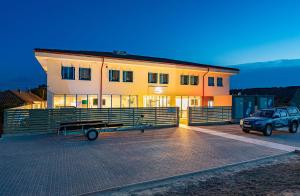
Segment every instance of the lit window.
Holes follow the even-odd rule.
[[[54,95],[53,100],[53,107],[56,108],[60,108],[65,106],[65,96],[63,95]]]
[[[109,81],[114,82],[119,82],[120,80],[120,71],[118,70],[109,70]]]
[[[96,95],[88,95],[88,108],[97,108],[98,106],[98,96]]]
[[[214,77],[208,77],[208,86],[214,86]]]
[[[65,100],[65,107],[76,107],[76,95],[66,95]]]
[[[133,82],[133,71],[123,71],[123,82]]]
[[[61,75],[62,79],[69,80],[75,80],[75,68],[73,67],[68,67],[62,66],[61,69]]]
[[[189,76],[187,75],[181,75],[181,79],[180,84],[183,85],[188,85],[189,83]]]
[[[168,84],[169,82],[169,76],[170,75],[161,73],[160,76],[160,84]]]
[[[153,73],[149,72],[148,75],[148,83],[157,83],[157,79],[158,75],[157,73]]]
[[[217,85],[218,87],[222,87],[223,85],[223,78],[219,77],[217,79]]]
[[[77,107],[80,108],[87,108],[88,106],[88,102],[87,95],[77,95]]]
[[[79,68],[79,80],[91,80],[91,68]]]
[[[199,83],[199,77],[197,76],[190,76],[190,84],[193,85],[198,85]]]

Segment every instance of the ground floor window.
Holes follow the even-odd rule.
[[[155,95],[151,96],[143,96],[143,106],[146,107],[169,107],[170,105],[170,96],[162,96]]]
[[[103,95],[102,98],[102,107],[105,108],[118,108],[122,107],[123,108],[138,107],[138,96],[136,95]]]
[[[177,96],[175,97],[176,107],[180,107],[180,117],[183,118],[187,118],[187,113],[188,107],[196,107],[201,106],[201,97],[199,96]]]
[[[96,95],[83,95],[79,94],[71,95],[67,94],[69,95],[54,95],[53,100],[53,107],[56,108],[69,107],[88,108],[97,108],[98,106],[98,96]]]

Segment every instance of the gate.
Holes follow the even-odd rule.
[[[192,126],[201,125],[215,124],[228,122],[231,121],[231,117],[232,109],[230,106],[226,106],[222,107],[189,107],[188,110],[188,125]]]

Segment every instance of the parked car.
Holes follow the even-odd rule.
[[[272,135],[272,131],[277,128],[288,128],[290,133],[295,133],[297,132],[300,120],[300,113],[297,107],[277,107],[279,108],[266,109],[260,110],[251,115],[251,117],[248,117],[240,120],[240,125],[243,131],[247,133],[251,130],[258,131],[262,132],[265,136],[269,136]]]

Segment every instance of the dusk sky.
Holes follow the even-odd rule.
[[[1,1],[0,12],[1,27],[0,32],[0,64],[1,68],[0,77],[0,89],[17,88],[28,88],[45,83],[45,74],[33,54],[33,48],[45,48],[104,51],[123,50],[133,54],[178,59],[216,65],[231,65],[252,62],[265,61],[279,59],[300,59],[300,0],[294,0],[197,0],[193,1],[187,0],[156,0],[84,1],[58,1],[54,0],[48,1],[12,1]]]

